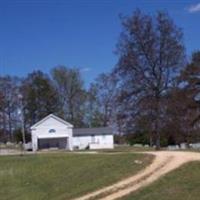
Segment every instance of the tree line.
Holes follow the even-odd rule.
[[[80,69],[76,68],[69,68],[65,66],[58,66],[53,68],[50,73],[46,74],[41,71],[34,71],[24,78],[9,76],[0,76],[0,131],[1,137],[7,140],[14,140],[16,132],[21,128],[20,117],[23,111],[24,121],[24,128],[28,134],[30,126],[49,114],[53,113],[72,123],[76,127],[87,127],[112,126],[118,135],[126,135],[126,139],[131,143],[138,141],[146,144],[155,145],[158,149],[162,146],[170,144],[178,144],[182,142],[190,143],[200,139],[199,129],[200,111],[200,51],[195,51],[191,56],[186,55],[186,49],[184,43],[183,30],[178,27],[166,12],[159,11],[152,15],[144,13],[139,10],[135,10],[131,16],[121,16],[122,30],[116,48],[116,53],[119,59],[117,63],[110,72],[101,74],[90,84],[89,88],[85,88]]]
[[[16,140],[15,136],[21,135],[21,127],[22,121],[21,117],[23,116],[24,122],[24,127],[28,135],[31,126],[49,114],[53,113],[71,123],[76,127],[98,127],[111,125],[110,120],[111,111],[110,108],[110,102],[112,97],[110,91],[107,89],[110,87],[109,82],[110,77],[105,74],[101,74],[91,85],[88,90],[85,88],[83,79],[81,75],[81,70],[77,68],[70,68],[63,66],[54,67],[48,75],[43,72],[38,70],[27,75],[27,77],[23,78],[8,76],[0,76],[0,132],[2,140]],[[104,84],[109,85],[106,88]]]

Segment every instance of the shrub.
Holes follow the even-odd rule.
[[[18,143],[23,141],[22,134],[22,132],[20,128],[19,128],[15,130],[14,133],[15,141]],[[26,132],[25,135],[26,142],[30,142],[31,140],[31,134]]]

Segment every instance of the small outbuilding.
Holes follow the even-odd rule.
[[[112,129],[108,127],[90,128],[83,128],[73,129],[73,125],[58,117],[52,114],[51,114],[46,117],[31,127],[32,147],[33,151],[37,151],[37,150],[53,148],[54,149],[64,149],[68,150],[79,149],[109,149],[114,148],[114,144],[113,133]]]

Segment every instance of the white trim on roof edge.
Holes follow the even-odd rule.
[[[50,118],[53,118],[62,123],[66,125],[71,128],[73,128],[73,125],[68,122],[67,122],[64,120],[58,117],[53,114],[50,114],[35,124],[31,126],[31,129],[34,129],[35,128],[45,121]]]

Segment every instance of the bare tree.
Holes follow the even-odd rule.
[[[33,71],[32,73],[28,74],[28,76],[24,80],[21,86],[21,91],[23,98],[23,102],[25,122],[26,127],[29,127],[49,114],[54,113],[56,113],[57,109],[58,102],[57,93],[48,75],[40,71]]]
[[[1,105],[1,120],[0,128],[2,125],[2,128],[5,136],[8,132],[9,134],[9,140],[13,140],[13,131],[17,126],[18,122],[17,117],[17,105],[18,107],[17,100],[17,94],[19,90],[19,87],[20,79],[16,77],[6,76],[2,77],[0,77],[0,81]]]
[[[184,46],[182,41],[183,35],[181,29],[176,26],[166,12],[157,12],[155,16],[148,15],[143,13],[139,10],[136,10],[132,16],[122,18],[123,31],[118,44],[117,52],[120,58],[118,64],[115,68],[115,72],[120,78],[121,89],[124,101],[135,101],[136,108],[138,112],[133,111],[135,117],[140,110],[138,109],[140,106],[144,106],[144,102],[148,102],[145,110],[151,110],[152,116],[153,130],[156,136],[156,146],[158,150],[160,147],[160,132],[162,124],[161,122],[162,116],[162,109],[161,100],[172,84],[173,80],[177,75],[181,66],[182,66],[184,58]]]
[[[101,126],[107,126],[113,124],[115,119],[114,118],[114,111],[115,101],[116,87],[117,85],[115,77],[108,73],[109,74],[101,73],[97,78],[90,86],[89,95],[90,98],[89,107],[90,112],[91,120],[90,119],[91,124]]]
[[[79,69],[75,68],[68,68],[64,66],[59,66],[52,69],[52,76],[59,95],[60,112],[59,114],[67,120],[68,120],[76,126],[83,126],[84,103],[85,98],[85,94],[84,83],[81,76],[80,71]]]

